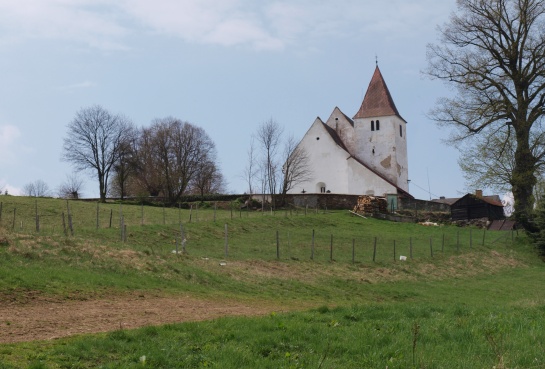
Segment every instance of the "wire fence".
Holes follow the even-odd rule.
[[[412,259],[433,258],[458,254],[484,248],[492,249],[508,247],[514,243],[517,235],[514,231],[490,231],[473,228],[462,228],[445,230],[441,227],[422,227],[426,231],[414,232],[396,232],[373,234],[373,230],[362,227],[352,229],[348,232],[328,226],[318,229],[300,225],[292,226],[288,223],[275,229],[253,231],[247,227],[247,220],[265,217],[282,217],[290,220],[298,217],[323,216],[329,214],[328,209],[304,208],[258,211],[242,209],[235,203],[223,203],[221,207],[216,203],[205,206],[196,202],[187,209],[179,207],[152,207],[141,205],[128,205],[116,203],[95,203],[71,200],[62,202],[56,199],[38,199],[31,201],[0,201],[0,225],[18,232],[33,233],[37,235],[59,235],[72,236],[80,234],[88,235],[94,232],[110,232],[120,242],[127,242],[144,249],[149,246],[153,253],[174,254],[188,253],[196,257],[221,259],[305,260],[355,263],[408,261]],[[165,241],[149,241],[154,244],[145,245],[140,239],[143,226],[165,226]],[[200,227],[198,232],[206,234],[197,236],[196,225]],[[202,229],[202,223],[207,223],[207,229]]]

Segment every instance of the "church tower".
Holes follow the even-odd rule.
[[[371,167],[371,168],[403,190],[408,191],[408,168],[406,122],[399,114],[377,64],[377,66],[370,83],[360,108],[354,117],[354,156]]]

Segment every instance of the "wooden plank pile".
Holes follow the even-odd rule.
[[[353,210],[353,212],[360,214],[388,213],[387,205],[387,201],[385,197],[367,196],[359,196],[356,204]]]

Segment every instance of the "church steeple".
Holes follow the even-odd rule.
[[[390,93],[378,66],[377,65],[360,108],[353,119],[389,116],[394,115],[404,120],[400,115],[394,103]]]

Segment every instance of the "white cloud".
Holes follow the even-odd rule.
[[[215,44],[225,46],[246,46],[261,50],[282,50],[291,45],[298,47],[313,47],[307,41],[334,37],[367,34],[373,37],[379,35],[389,37],[414,37],[429,29],[429,22],[440,23],[447,17],[452,5],[447,2],[438,2],[434,0],[393,0],[386,2],[363,0],[265,0],[256,2],[252,0],[34,0],[0,0],[0,27],[3,42],[28,39],[62,39],[82,42],[92,47],[107,49],[126,49],[127,36],[138,32],[139,27],[157,34],[167,34],[191,43]]]
[[[16,1],[6,0],[0,0],[0,31],[2,31],[2,39],[13,42],[29,39],[59,39],[83,42],[93,47],[104,49],[123,49],[122,38],[129,33],[127,29],[120,24],[119,14],[116,10],[113,2],[109,0],[20,0]]]
[[[19,130],[16,126],[10,125],[0,125],[0,163],[8,163],[13,161],[16,157],[16,143],[17,139],[22,135]]]

